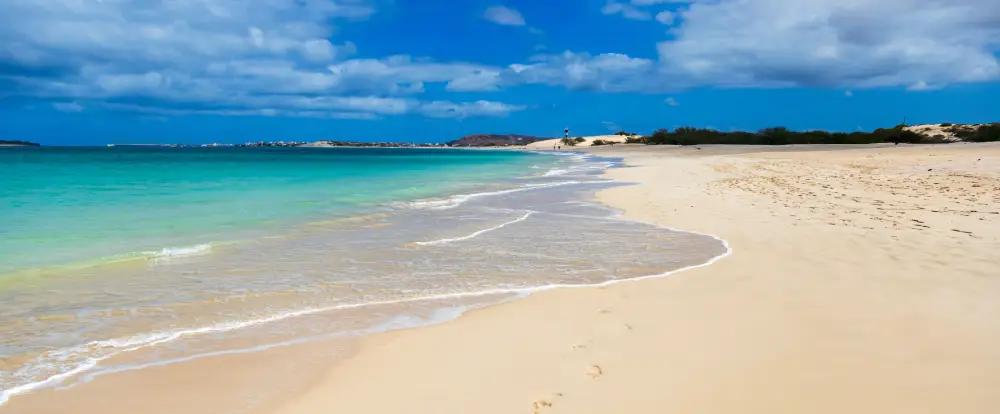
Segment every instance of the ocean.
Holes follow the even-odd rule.
[[[710,261],[728,250],[719,239],[622,219],[616,211],[593,202],[593,192],[622,185],[600,176],[619,161],[576,154],[443,149],[271,148],[113,148],[0,148],[0,349],[0,405],[35,391],[72,388],[102,376],[205,357],[250,352],[332,338],[350,337],[450,320],[467,310],[512,300],[539,290],[603,284],[658,275]]]

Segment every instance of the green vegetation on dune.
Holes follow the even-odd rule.
[[[948,142],[942,137],[929,137],[904,129],[905,125],[899,125],[893,128],[884,128],[869,132],[856,132],[850,133],[819,131],[792,131],[782,127],[765,128],[757,132],[724,132],[710,129],[683,127],[670,131],[666,129],[656,130],[652,135],[639,137],[627,137],[626,143],[640,143],[652,145],[708,145],[712,144],[733,145],[780,145],[803,144],[860,144],[883,143],[937,143]]]
[[[989,142],[1000,141],[1000,123],[991,123],[993,124],[983,125],[976,128],[961,127],[955,126],[951,128],[949,132],[953,133],[957,137],[965,141],[974,142]]]

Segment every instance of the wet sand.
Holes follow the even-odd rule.
[[[662,413],[666,412],[733,413],[993,413],[1000,403],[1000,268],[996,253],[1000,247],[1000,146],[963,144],[950,146],[839,148],[664,148],[620,146],[597,153],[625,157],[631,167],[609,171],[611,177],[643,184],[601,191],[599,199],[626,212],[624,216],[717,235],[729,241],[734,253],[715,264],[666,277],[604,287],[540,292],[526,299],[470,313],[451,323],[376,336],[366,341],[356,355],[329,372],[309,390],[274,411],[278,413],[364,412],[369,413]]]

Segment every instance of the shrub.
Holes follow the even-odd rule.
[[[564,138],[560,140],[561,145],[572,146],[576,146],[577,142],[574,138]]]
[[[574,142],[577,143],[582,143],[586,141],[586,139],[582,137],[576,137],[575,139],[574,137]]]
[[[600,146],[607,145],[612,146],[616,144],[617,142],[615,141],[598,139],[591,143],[591,146]]]
[[[929,138],[915,132],[905,130],[901,124],[893,128],[878,129],[872,132],[859,132],[849,133],[818,131],[797,132],[781,127],[765,128],[755,133],[747,132],[723,132],[710,129],[683,127],[670,131],[666,129],[657,129],[652,135],[636,140],[626,139],[629,143],[639,142],[654,145],[699,145],[708,144],[737,145],[778,145],[801,144],[865,144],[885,142],[900,143],[912,143],[939,142],[939,139]]]
[[[964,136],[959,136],[967,141],[974,142],[989,142],[1000,141],[1000,123],[991,123],[993,124],[983,125]]]
[[[952,123],[943,123],[939,125],[942,127],[949,127],[953,125]]]

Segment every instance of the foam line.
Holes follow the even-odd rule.
[[[522,298],[527,295],[521,294],[496,303],[471,305],[462,307],[438,309],[427,319],[420,319],[415,323],[407,323],[411,318],[407,316],[398,316],[377,325],[368,328],[332,333],[318,336],[301,338],[237,349],[214,351],[140,364],[127,365],[100,370],[82,375],[79,383],[89,382],[98,377],[110,374],[163,366],[200,359],[208,357],[252,353],[315,341],[375,334],[398,329],[411,328],[431,325],[450,321],[456,319],[468,311],[503,303]],[[71,388],[73,384],[64,388],[55,388],[58,390]]]
[[[471,239],[488,232],[502,228],[508,225],[517,223],[525,220],[534,213],[533,212],[529,212],[517,219],[497,225],[493,227],[477,231],[466,236],[455,238],[447,238],[438,240],[423,242],[416,242],[413,244],[422,245],[440,245],[458,241],[462,241]]]
[[[158,252],[148,252],[156,258],[168,258],[201,254],[210,252],[212,248],[212,244],[201,244],[197,245],[173,248],[165,248]]]
[[[305,309],[253,320],[220,324],[165,333],[159,333],[146,336],[154,339],[146,341],[139,340],[137,345],[124,348],[120,351],[96,358],[89,358],[74,369],[49,377],[44,380],[15,387],[0,392],[0,406],[4,405],[12,396],[59,384],[73,376],[87,372],[97,366],[99,362],[120,354],[165,343],[187,336],[194,336],[217,332],[229,331],[306,315],[345,309],[353,309],[373,306],[486,296],[491,295],[517,294],[526,296],[536,292],[568,288],[601,287],[620,283],[665,277],[683,271],[707,266],[730,255],[732,250],[727,241],[711,234],[682,230],[648,223],[644,223],[677,232],[682,232],[710,237],[722,243],[726,251],[701,264],[688,266],[663,273],[626,279],[616,279],[594,284],[551,284],[528,288],[494,289],[471,292],[461,292],[433,295],[422,297],[380,301]],[[117,348],[116,344],[132,344],[139,338],[131,337],[106,341],[94,341],[75,348],[80,349],[111,346]]]
[[[584,183],[588,182],[572,181],[559,182],[543,184],[528,185],[521,187],[511,189],[489,192],[466,194],[455,195],[443,200],[432,200],[414,201],[405,204],[413,208],[419,208],[435,210],[443,210],[457,207],[474,198],[506,194],[523,191]]]

